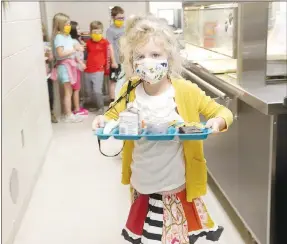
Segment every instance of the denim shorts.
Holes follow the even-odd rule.
[[[70,82],[70,81],[67,69],[66,69],[65,65],[58,65],[57,68],[58,77],[58,81],[62,82],[60,83],[65,83]]]

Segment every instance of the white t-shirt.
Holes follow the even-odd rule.
[[[132,186],[141,194],[150,194],[173,190],[185,184],[185,166],[183,152],[183,147],[181,143],[177,138],[172,141],[149,141],[145,139],[138,140],[140,141],[135,141],[135,145],[132,157],[133,158],[133,162],[131,166],[132,171],[131,182]],[[162,122],[171,122],[175,120],[183,122],[182,119],[176,111],[176,105],[174,99],[175,92],[172,84],[167,91],[158,96],[149,96],[146,93],[141,83],[136,89],[136,99],[134,102],[136,107],[139,108],[141,115],[144,120],[158,120],[160,117]]]

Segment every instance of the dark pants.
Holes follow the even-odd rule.
[[[53,85],[53,81],[50,79],[47,80],[48,85],[49,101],[50,106],[50,110],[53,111],[54,105],[54,96]]]

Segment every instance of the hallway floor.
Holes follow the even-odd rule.
[[[60,123],[54,125],[54,136],[41,173],[30,203],[14,244],[125,244],[120,234],[128,213],[130,203],[129,199],[129,188],[120,184],[121,170],[120,158],[105,158],[99,153],[97,141],[91,130],[92,115],[80,124],[68,124]],[[210,190],[205,199],[210,209],[211,214],[218,224],[224,226],[225,230],[219,244],[245,244],[211,191]],[[103,143],[103,152],[110,154],[116,153],[122,147],[119,141],[110,140]],[[211,243],[201,238],[196,244],[206,244]]]

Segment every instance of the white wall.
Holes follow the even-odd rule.
[[[2,127],[3,144],[2,173],[2,196],[3,202],[2,243],[5,244],[11,243],[30,198],[31,193],[40,168],[44,160],[44,157],[52,135],[48,98],[48,94],[45,67],[39,5],[37,2],[10,2],[7,10],[2,10],[2,66]],[[15,193],[17,203],[13,203],[10,193],[10,189]],[[18,173],[12,182],[10,182],[11,174],[13,169]]]
[[[273,12],[271,18],[269,18],[269,25],[271,28],[269,31],[268,36],[267,49],[268,55],[275,55],[279,57],[281,56],[282,57],[286,59],[287,49],[286,27],[287,18],[286,17],[287,7],[287,3],[285,2],[273,2],[272,4],[273,9],[272,7]]]
[[[182,7],[182,2],[150,2],[149,5],[149,12],[153,14],[158,17],[159,17],[158,14],[158,9],[181,9]]]
[[[126,18],[127,17],[133,14],[143,14],[147,13],[148,9],[148,2],[117,2],[46,2],[46,9],[48,21],[48,29],[51,33],[52,20],[53,16],[58,12],[62,12],[70,16],[71,20],[77,21],[80,25],[81,29],[88,32],[90,22],[97,20],[101,21],[103,23],[105,30],[110,24],[110,13],[109,7],[117,5],[122,7],[125,11]]]
[[[181,28],[183,20],[182,18],[183,16],[179,13],[182,12],[182,2],[150,2],[149,5],[149,12],[156,16],[157,17],[161,18],[165,18],[168,22],[169,25],[172,25],[176,27],[177,28]]]

